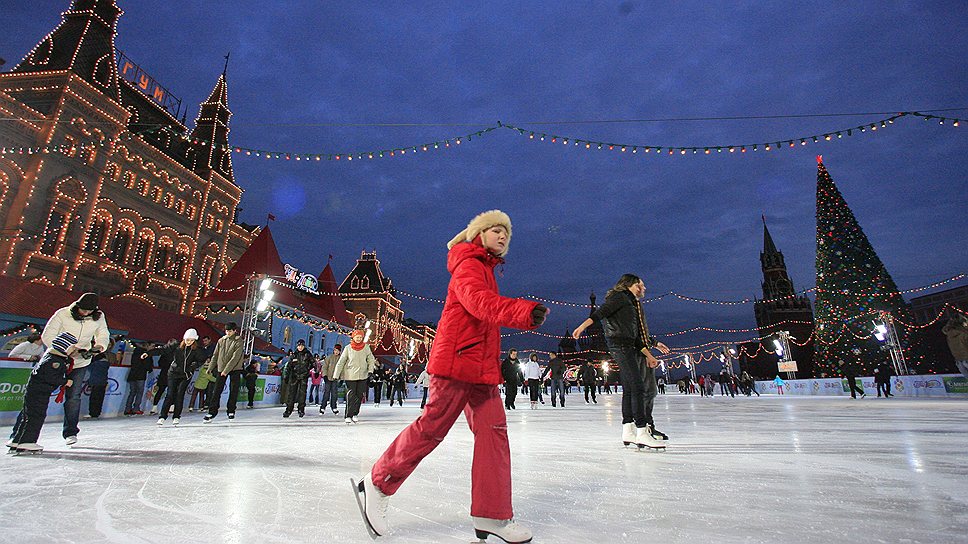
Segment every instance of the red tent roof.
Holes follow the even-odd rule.
[[[99,306],[105,314],[108,325],[113,331],[124,331],[128,337],[136,340],[165,342],[170,338],[181,339],[187,328],[195,328],[201,337],[207,335],[217,339],[222,335],[221,331],[208,321],[180,314],[160,310],[131,296],[120,296],[112,299],[100,297]],[[7,276],[0,276],[0,313],[46,321],[58,309],[69,305],[79,298],[80,294],[58,287]],[[256,338],[254,349],[261,353],[283,354],[281,350]]]
[[[273,301],[325,320],[334,321],[343,325],[352,326],[341,297],[335,294],[337,290],[335,279],[331,268],[328,264],[319,277],[319,291],[324,294],[316,296],[292,287],[283,279],[285,275],[285,267],[280,257],[269,228],[265,227],[230,270],[226,273],[213,290],[198,302],[203,305],[221,304],[228,305],[243,305],[246,293],[246,280],[254,274],[266,274],[276,278],[277,284]]]

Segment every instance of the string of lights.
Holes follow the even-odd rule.
[[[531,140],[560,144],[587,150],[600,150],[661,155],[716,155],[778,150],[784,148],[794,148],[813,143],[828,142],[890,127],[896,120],[906,117],[916,117],[928,121],[937,121],[939,125],[961,126],[962,118],[948,117],[915,111],[905,111],[871,122],[847,128],[807,135],[748,143],[688,145],[627,143],[618,143],[571,136],[564,136],[500,122],[474,132],[418,144],[377,149],[335,152],[275,150],[241,146],[227,146],[177,132],[168,126],[143,125],[140,134],[162,131],[195,145],[211,146],[222,151],[231,151],[241,156],[304,162],[333,161],[347,161],[394,157],[450,148],[486,135],[501,128],[512,130]],[[61,146],[40,146],[36,147],[0,147],[0,154],[21,153],[51,152]],[[2,118],[0,121],[31,122],[27,119]],[[647,120],[625,120],[621,122],[643,122]],[[125,133],[128,139],[132,133]]]

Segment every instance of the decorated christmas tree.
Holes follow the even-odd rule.
[[[922,361],[917,349],[911,348],[915,343],[913,324],[914,320],[907,305],[890,275],[876,253],[822,162],[822,157],[818,156],[817,191],[817,235],[815,325],[816,364],[819,371],[831,376],[844,374],[843,364],[854,364],[858,376],[872,375],[874,367],[883,362],[891,363],[889,320],[893,321],[894,329],[909,368],[917,368]]]

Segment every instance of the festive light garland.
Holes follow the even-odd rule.
[[[741,144],[720,144],[689,146],[617,143],[565,136],[504,124],[500,126],[516,131],[530,140],[547,141],[588,150],[603,150],[637,154],[641,151],[648,155],[653,152],[657,155],[718,155],[725,152],[729,154],[736,153],[756,152],[761,149],[767,152],[785,147],[793,148],[823,141],[830,141],[859,133],[873,132],[893,124],[896,119],[908,116],[920,117],[925,120],[938,119],[942,126],[949,120],[954,128],[960,125],[961,119],[948,118],[915,112],[900,112],[895,115],[858,126],[809,135],[764,142]]]
[[[220,144],[176,132],[168,126],[150,127],[142,133],[159,131],[166,132],[195,145],[209,146],[220,151],[268,159],[303,161],[307,162],[374,159],[399,156],[449,148],[486,135],[500,128],[512,130],[530,140],[547,141],[588,150],[604,150],[635,154],[640,153],[662,155],[712,155],[729,154],[775,150],[805,146],[809,143],[828,142],[858,133],[874,132],[894,124],[895,120],[905,117],[917,117],[927,121],[938,120],[939,124],[959,127],[963,120],[913,111],[898,113],[892,116],[852,127],[797,137],[743,144],[709,144],[690,146],[617,143],[554,134],[503,123],[499,121],[494,125],[472,133],[420,144],[363,151],[331,152],[281,151]],[[0,154],[15,152],[23,153],[25,149],[43,149],[42,147],[32,148],[15,147],[11,148],[0,148]],[[0,121],[39,122],[47,121],[15,118],[4,118]]]

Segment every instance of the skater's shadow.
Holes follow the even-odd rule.
[[[79,462],[103,462],[144,465],[156,465],[189,464],[205,466],[224,466],[228,463],[237,462],[233,457],[244,458],[243,464],[259,466],[302,467],[307,463],[307,458],[283,454],[250,452],[233,454],[211,451],[142,450],[133,450],[87,447],[75,447],[68,450],[45,450],[41,455],[45,458],[56,458]]]

